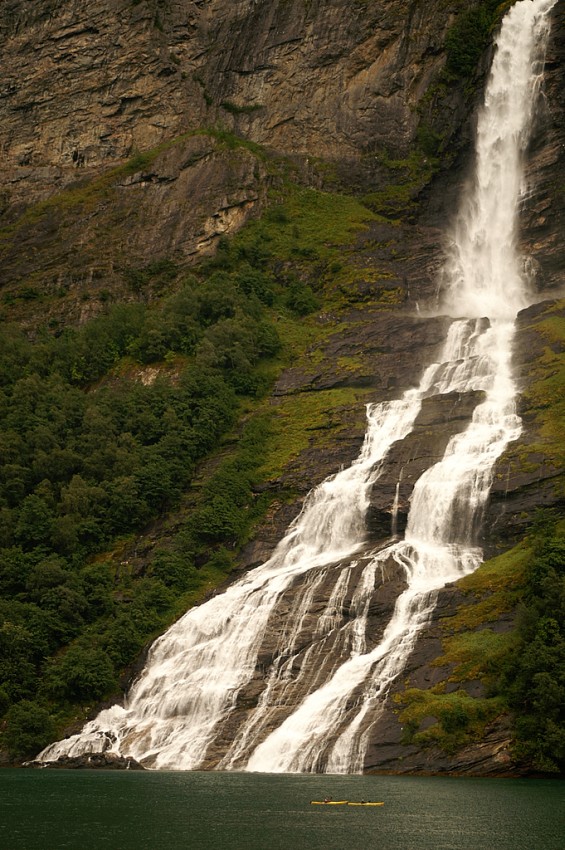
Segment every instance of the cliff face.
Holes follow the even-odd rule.
[[[4,71],[0,101],[0,222],[3,226],[1,283],[7,300],[6,317],[20,319],[29,311],[11,308],[20,288],[60,296],[49,308],[52,321],[83,321],[101,309],[95,298],[104,292],[131,298],[119,269],[142,267],[163,257],[185,264],[213,252],[221,236],[233,234],[251,215],[259,215],[274,174],[248,149],[224,144],[231,133],[292,159],[302,181],[332,188],[341,185],[365,195],[408,180],[404,204],[409,206],[432,172],[422,153],[415,170],[407,155],[418,131],[424,124],[451,160],[459,139],[464,142],[471,103],[463,95],[463,82],[451,86],[449,92],[425,98],[430,85],[445,62],[444,37],[455,13],[428,3],[306,2],[253,2],[145,0],[103,0],[93,5],[63,0],[39,3],[10,1],[0,9],[0,31]],[[208,128],[214,136],[190,137]]]
[[[355,3],[277,0],[272,2],[209,0],[166,2],[159,0],[107,0],[87,5],[67,0],[40,3],[11,1],[3,5],[0,20],[6,73],[3,80],[1,145],[4,167],[14,168],[20,180],[37,168],[59,169],[50,174],[51,185],[63,168],[88,168],[129,156],[134,149],[144,150],[189,128],[221,122],[254,140],[281,151],[336,158],[356,157],[385,143],[393,151],[407,151],[419,120],[415,110],[444,59],[443,44],[453,13],[422,2]]]
[[[471,116],[488,53],[477,68],[473,97],[460,80],[438,93],[434,86],[445,61],[445,34],[466,3],[346,0],[103,0],[91,5],[69,0],[7,0],[0,10],[0,34],[4,71],[0,91],[0,205],[4,315],[34,326],[42,309],[20,294],[33,289],[54,322],[83,322],[102,309],[101,293],[110,292],[112,300],[136,299],[123,272],[166,257],[183,267],[215,251],[220,237],[233,234],[251,217],[258,217],[268,202],[268,189],[281,183],[280,156],[300,183],[375,195],[386,205],[391,185],[411,183],[399,206],[401,221],[375,222],[349,246],[361,268],[349,287],[352,302],[312,357],[307,355],[278,379],[272,403],[338,388],[362,389],[371,402],[393,397],[414,382],[414,372],[431,361],[445,334],[446,319],[428,319],[418,310],[434,298],[445,226],[470,166]],[[557,4],[546,64],[544,104],[526,164],[529,191],[522,210],[521,248],[530,259],[532,286],[547,303],[520,315],[517,361],[522,383],[523,437],[499,462],[482,538],[489,555],[501,551],[520,538],[537,505],[560,505],[563,496],[562,457],[549,436],[536,383],[549,373],[564,344],[552,321],[562,318],[562,306],[553,302],[563,287],[565,203],[560,187],[565,166],[565,21],[563,4]],[[437,672],[447,625],[470,596],[449,587],[441,593],[435,618],[416,646],[403,683],[398,684],[374,733],[366,769],[455,770],[493,774],[514,769],[507,753],[509,730],[499,721],[485,734],[483,746],[454,756],[407,745],[398,713],[405,686],[428,690],[454,672],[447,662]],[[448,437],[465,426],[476,399],[449,396],[426,403],[411,437],[395,445],[368,513],[372,542],[388,537],[399,468],[405,468],[397,518],[402,530],[414,480],[442,450]],[[334,431],[323,441],[316,435],[273,486],[299,493],[293,504],[281,503],[240,556],[241,570],[268,556],[310,487],[356,457],[362,437],[362,422],[346,406],[332,411]],[[394,574],[371,610],[372,640],[382,633],[400,582]],[[417,173],[407,164],[424,130],[433,135],[437,162],[433,179],[420,146]],[[395,297],[396,305],[373,305],[374,288],[365,270],[375,266]],[[241,696],[241,712],[256,699],[262,685],[258,678]],[[513,612],[505,609],[494,626],[502,632],[511,627]],[[484,694],[479,675],[464,686],[472,694]],[[261,649],[266,664],[272,646]]]

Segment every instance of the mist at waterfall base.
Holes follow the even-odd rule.
[[[516,387],[512,376],[511,355],[516,313],[532,300],[522,263],[516,249],[518,209],[523,190],[523,163],[541,76],[550,10],[557,0],[521,0],[506,14],[498,40],[477,129],[475,178],[461,204],[445,266],[446,289],[442,310],[454,317],[441,353],[424,371],[419,383],[397,400],[369,406],[367,435],[359,459],[310,493],[301,512],[269,560],[204,605],[189,612],[153,645],[146,667],[122,706],[104,711],[78,735],[47,748],[40,757],[45,760],[103,750],[134,757],[150,768],[190,770],[203,766],[274,773],[361,773],[391,684],[403,670],[421,629],[429,620],[440,588],[477,568],[483,556],[475,541],[497,460],[522,429],[515,411]],[[391,445],[410,434],[425,399],[454,392],[476,393],[478,399],[469,427],[449,440],[442,460],[425,471],[414,486],[404,538],[372,550],[366,541],[365,514]],[[368,629],[368,613],[373,594],[392,566],[406,581],[382,638],[376,644]],[[238,711],[238,699],[252,679],[271,624],[279,609],[286,614],[253,711]],[[315,598],[320,612],[312,626],[308,613]]]
[[[10,850],[203,850],[383,850],[563,850],[565,831],[565,784],[557,780],[470,779],[229,773],[225,772],[28,771],[0,770],[0,847]],[[310,799],[322,799],[326,794],[338,799],[380,799],[386,804],[381,808],[311,806]]]

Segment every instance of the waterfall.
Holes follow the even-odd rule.
[[[498,457],[520,433],[510,359],[516,313],[531,300],[516,247],[517,212],[522,190],[522,168],[543,62],[543,48],[549,27],[548,15],[556,0],[521,0],[505,15],[478,123],[475,180],[464,198],[453,231],[445,267],[443,312],[454,317],[438,360],[426,368],[417,387],[407,391],[400,399],[367,406],[367,433],[358,460],[314,489],[270,559],[208,602],[191,610],[154,643],[145,667],[124,704],[104,711],[77,735],[49,746],[38,758],[43,761],[104,750],[118,752],[154,768],[191,769],[211,763],[228,770],[361,772],[366,749],[390,685],[403,669],[419,632],[431,615],[439,589],[478,567],[482,558],[475,537]],[[468,428],[450,439],[442,459],[424,473],[414,486],[405,536],[376,551],[368,550],[365,521],[369,500],[392,444],[410,433],[426,397],[453,392],[482,392]],[[376,646],[366,632],[369,609],[377,581],[394,568],[404,581],[387,626]],[[243,692],[254,678],[265,639],[273,643],[260,694],[250,709],[240,705]],[[284,624],[274,636],[269,629],[278,610],[284,608]],[[341,616],[347,602],[349,618]]]

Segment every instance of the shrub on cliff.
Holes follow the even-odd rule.
[[[505,5],[496,0],[483,0],[461,13],[448,32],[446,39],[446,48],[447,56],[445,70],[447,77],[454,79],[470,78],[475,71],[482,55],[492,40],[492,28],[500,19]]]

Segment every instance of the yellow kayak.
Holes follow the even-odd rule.
[[[337,805],[360,806],[383,806],[384,802],[345,801],[310,801],[312,805]]]

